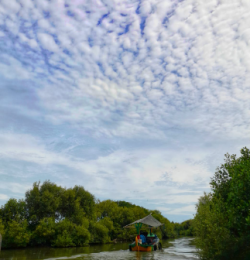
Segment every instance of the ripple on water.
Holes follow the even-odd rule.
[[[45,260],[62,260],[73,259],[96,260],[133,260],[131,259],[140,260],[160,260],[164,259],[175,260],[193,260],[198,258],[196,255],[196,250],[195,246],[189,244],[193,238],[181,238],[170,241],[163,241],[163,250],[154,252],[131,252],[128,250],[123,250],[108,252],[102,252],[87,254],[76,255],[68,257],[53,258],[49,258]]]

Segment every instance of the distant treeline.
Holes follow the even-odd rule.
[[[0,232],[3,236],[3,248],[11,248],[31,246],[47,246],[60,247],[83,246],[92,243],[105,243],[110,242],[115,239],[132,241],[136,234],[136,229],[123,229],[124,226],[151,213],[157,219],[165,225],[155,232],[162,238],[175,238],[178,234],[191,235],[189,230],[190,226],[188,223],[180,224],[171,222],[166,218],[157,210],[151,211],[142,207],[134,205],[128,202],[107,200],[101,202],[95,199],[93,195],[80,186],[76,186],[68,189],[61,187],[49,181],[43,183],[37,182],[33,184],[33,188],[27,191],[23,200],[10,199],[0,210]]]
[[[250,260],[250,171],[250,150],[246,148],[241,149],[241,156],[238,158],[234,155],[225,154],[225,163],[219,167],[211,181],[212,192],[207,194],[200,198],[197,207],[197,212],[193,224],[196,236],[196,244],[200,250],[199,249],[200,258],[204,260]]]
[[[188,220],[187,220],[181,223],[175,223],[171,222],[174,224],[174,229],[177,236],[194,236],[194,232],[193,221],[192,219]]]

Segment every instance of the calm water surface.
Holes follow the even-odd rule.
[[[161,251],[149,252],[130,252],[128,249],[128,243],[123,243],[103,245],[97,245],[88,247],[78,248],[65,248],[61,249],[49,248],[34,248],[14,250],[2,250],[0,253],[0,260],[64,260],[70,259],[83,260],[130,260],[134,259],[139,260],[160,260],[164,259],[169,260],[187,260],[185,259],[193,260],[197,259],[195,246],[192,245],[192,238],[180,238],[176,239],[162,241],[163,248]]]

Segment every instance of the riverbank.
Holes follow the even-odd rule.
[[[96,260],[117,260],[121,259],[126,260],[138,259],[149,260],[153,257],[159,260],[167,259],[176,260],[192,260],[197,259],[195,254],[196,250],[195,246],[191,243],[194,238],[184,237],[176,239],[162,240],[163,249],[159,251],[142,253],[144,252],[129,252],[128,247],[129,243],[106,244],[100,245],[92,245],[87,247],[61,248],[29,248],[14,250],[5,250],[0,253],[0,259],[3,260],[59,260],[67,259]]]
[[[120,244],[128,244],[128,245],[134,242],[134,237],[130,240],[116,240],[116,239],[112,241],[104,243],[90,243],[83,246],[79,246],[63,247],[59,248],[46,245],[30,246],[23,247],[5,248],[2,249],[3,251],[8,250],[6,251],[17,250],[31,250],[36,249],[34,250],[41,249],[62,249],[81,248],[87,248],[97,246],[113,245]],[[192,236],[178,236],[174,239],[179,239],[185,238],[186,239],[190,239],[190,245],[191,245],[195,246],[194,239],[194,237]],[[174,238],[169,238],[171,239],[164,239],[162,240],[166,242],[168,241],[172,241],[173,239]]]
[[[2,248],[33,247],[41,246],[62,247],[79,247],[94,243],[105,243],[115,240],[113,239],[131,241],[131,237],[134,238],[136,234],[136,229],[124,229],[123,227],[137,219],[141,219],[150,214],[156,219],[164,225],[165,228],[154,230],[159,238],[173,238],[180,234],[185,235],[192,233],[191,219],[180,224],[171,222],[157,210],[150,210],[130,203],[125,201],[114,201],[110,200],[100,201],[95,198],[91,193],[87,191],[81,186],[67,189],[45,180],[43,184],[35,182],[32,189],[28,190],[25,194],[25,199],[21,200],[11,199],[0,209],[0,234],[3,234]]]

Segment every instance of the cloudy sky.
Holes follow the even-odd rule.
[[[24,198],[24,193],[36,181],[50,180],[62,186],[82,185],[100,199],[125,200],[152,209],[158,209],[172,221],[181,221],[193,217],[196,200],[205,191],[209,191],[209,181],[218,165],[222,164],[225,152],[239,154],[240,148],[250,145],[250,28],[250,0],[244,0],[139,0],[0,0],[0,206],[10,198]]]

